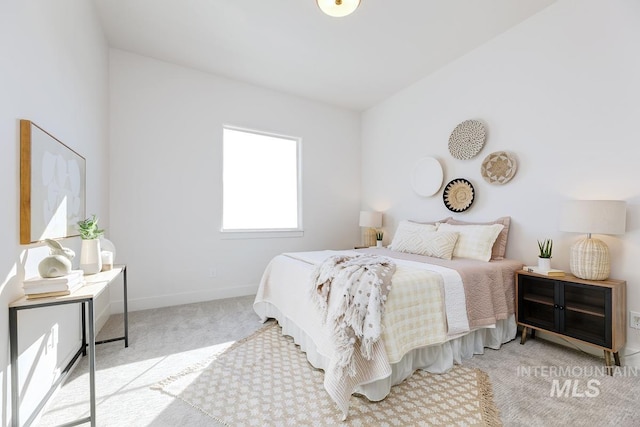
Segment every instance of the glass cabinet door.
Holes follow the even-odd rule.
[[[528,276],[520,275],[518,281],[518,321],[548,330],[555,331],[559,328],[559,315],[556,309],[557,292],[556,288],[555,281]]]
[[[611,318],[611,289],[602,287],[579,284],[564,283],[563,288],[561,306],[563,306],[563,315],[561,319],[560,332],[566,335],[606,347],[611,347]]]

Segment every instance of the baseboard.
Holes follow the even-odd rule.
[[[620,352],[621,361],[624,366],[632,366],[640,369],[640,349],[636,348],[632,348],[627,346]]]
[[[130,312],[171,306],[187,304],[242,296],[255,295],[259,286],[256,284],[229,288],[215,289],[204,291],[180,293],[143,298],[129,299],[128,304],[128,309]],[[110,313],[114,314],[123,312],[123,300],[118,300],[110,302]]]
[[[548,334],[543,331],[538,330],[535,337],[539,337],[547,341],[551,342],[584,352],[597,357],[604,358],[604,353],[601,349],[569,339],[565,339],[551,334]],[[619,352],[621,359],[622,366],[640,367],[640,349],[635,349],[625,345]],[[519,329],[518,335],[519,337],[521,331]]]

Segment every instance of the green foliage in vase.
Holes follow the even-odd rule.
[[[538,241],[539,253],[539,257],[542,258],[550,258],[552,257],[552,253],[553,243],[552,239],[545,239],[542,241]]]
[[[376,231],[376,240],[378,241],[382,241],[383,239],[383,235],[384,235],[383,231]]]
[[[98,218],[94,213],[91,217],[86,219],[78,222],[77,224],[80,235],[83,240],[89,240],[98,238],[104,233],[104,229],[98,229]]]

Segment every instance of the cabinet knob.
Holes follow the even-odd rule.
[[[554,308],[557,309],[559,308],[559,305],[558,304],[554,304]]]
[[[565,307],[563,306],[559,306],[560,311],[561,310],[564,310]]]

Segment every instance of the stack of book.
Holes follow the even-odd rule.
[[[23,282],[23,289],[27,299],[41,298],[68,295],[81,287],[84,283],[82,270],[72,270],[70,274],[64,276],[51,278],[43,278],[39,276],[28,279]]]
[[[524,266],[523,269],[525,271],[539,274],[554,277],[560,277],[565,276],[565,272],[563,270],[553,269],[544,269],[537,266]]]

